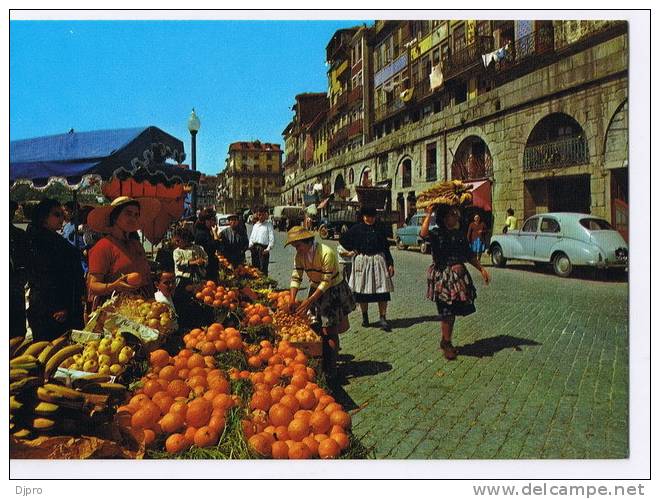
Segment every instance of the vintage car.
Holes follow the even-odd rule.
[[[605,220],[591,215],[579,213],[547,213],[533,216],[527,219],[520,230],[511,230],[504,234],[495,235],[491,238],[490,251],[493,264],[502,268],[509,259],[526,260],[541,264],[550,262],[557,276],[566,277],[570,275],[574,266],[589,266],[599,268],[628,267],[628,247],[622,236]]]
[[[409,219],[408,223],[397,229],[395,239],[397,248],[404,250],[411,246],[419,246],[421,253],[429,253],[430,249],[429,245],[420,236],[421,226],[426,215],[424,212],[418,212]],[[430,223],[430,229],[436,227],[435,214],[433,214]]]

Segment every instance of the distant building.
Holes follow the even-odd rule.
[[[235,142],[230,145],[226,162],[226,168],[219,176],[217,189],[219,197],[219,205],[223,212],[227,213],[253,209],[259,205],[266,205],[271,207],[280,203],[280,191],[283,184],[282,157],[282,151],[279,144],[263,143],[257,140],[249,142]]]
[[[197,207],[201,210],[207,208],[217,209],[218,197],[217,199],[219,179],[218,175],[209,175],[201,174],[197,189]]]

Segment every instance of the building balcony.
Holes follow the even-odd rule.
[[[551,26],[541,26],[538,30],[517,40],[506,49],[504,58],[495,63],[495,70],[499,72],[506,71],[519,66],[524,63],[528,63],[538,65],[538,61],[537,57],[554,53],[554,34]]]
[[[413,87],[413,99],[419,101],[432,94],[430,86],[430,81],[428,75],[421,80],[415,83]]]
[[[483,61],[481,56],[493,51],[494,41],[492,36],[478,36],[474,42],[463,49],[453,53],[446,59],[443,64],[444,68],[443,75],[446,81],[460,76],[480,66],[483,68]]]
[[[348,139],[349,133],[349,126],[344,126],[337,131],[328,141],[328,150],[333,150],[342,145]]]
[[[380,106],[375,109],[375,122],[382,121],[398,113],[405,107],[405,103],[397,95],[390,102]]]
[[[347,105],[348,101],[348,92],[343,92],[337,96],[337,99],[334,105],[329,108],[327,116],[329,120],[333,118]]]
[[[350,123],[348,126],[348,138],[351,138],[358,135],[362,135],[363,133],[363,121],[364,120],[360,119]]]
[[[349,105],[362,100],[363,96],[363,86],[360,85],[352,89],[348,95],[347,102]]]
[[[526,147],[524,152],[523,163],[523,171],[536,171],[551,168],[573,166],[589,163],[588,147],[586,140],[582,137],[573,137],[573,138],[550,141]]]
[[[296,154],[292,154],[287,156],[286,159],[283,164],[283,167],[287,167],[296,163],[297,163],[299,157],[297,153]]]

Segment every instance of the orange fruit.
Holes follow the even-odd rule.
[[[213,430],[207,426],[201,426],[195,433],[193,442],[196,446],[201,448],[205,447],[209,447],[217,444],[219,439],[219,433]]]
[[[289,447],[289,451],[288,455],[289,459],[311,459],[311,452],[308,446],[301,442],[295,442]]]
[[[223,352],[227,350],[227,345],[225,341],[220,339],[213,342],[216,350],[216,352]]]
[[[277,441],[272,444],[271,449],[271,454],[274,459],[288,459],[289,449],[288,445],[283,441]]]
[[[169,382],[167,390],[173,397],[183,397],[187,398],[190,392],[190,389],[184,381],[180,379],[176,379]]]
[[[134,413],[131,418],[131,426],[134,428],[142,429],[151,427],[157,419],[159,415],[159,412],[155,410],[150,406],[143,406]]]
[[[324,440],[329,438],[329,436],[325,434],[315,434],[314,437],[315,440],[320,443],[321,442]]]
[[[310,427],[315,434],[326,434],[331,427],[331,421],[328,415],[321,411],[315,411],[311,416],[309,420]]]
[[[197,430],[197,428],[193,426],[188,426],[187,425],[185,433],[184,431],[184,436],[188,444],[188,446],[192,446],[194,443],[194,436]]]
[[[282,364],[283,362],[283,358],[282,356],[278,354],[273,354],[268,360],[268,365],[271,366],[278,364]]]
[[[160,419],[159,424],[163,432],[168,433],[173,433],[177,432],[183,428],[185,421],[182,415],[178,414],[168,413]]]
[[[185,417],[187,412],[187,403],[186,401],[178,400],[180,401],[175,401],[170,407],[168,412],[173,414],[177,414],[182,416],[185,421]]]
[[[256,356],[250,356],[247,361],[248,365],[249,366],[256,369],[260,367],[262,362],[262,359],[258,356],[254,355]]]
[[[188,406],[186,416],[186,423],[189,425],[194,426],[200,429],[208,423],[213,409],[212,404],[203,398],[198,398],[188,403]]]
[[[295,397],[299,404],[302,409],[308,409],[306,410],[312,409],[316,406],[317,400],[312,391],[307,389],[303,389],[296,392]]]
[[[234,401],[230,395],[226,394],[220,394],[213,398],[212,405],[212,409],[217,409],[226,410],[234,406]]]
[[[188,359],[187,365],[189,369],[192,369],[196,367],[205,367],[204,358],[201,354],[193,353]]]
[[[346,412],[342,410],[336,410],[330,414],[330,420],[333,425],[337,425],[341,427],[346,430],[351,427],[351,419],[350,415]]]
[[[212,389],[217,390],[221,393],[230,393],[230,384],[225,378],[216,377],[208,381],[208,386]]]
[[[233,336],[228,338],[226,342],[227,344],[227,348],[230,350],[239,350],[242,348],[243,344],[241,338],[236,336]]]
[[[190,370],[186,367],[187,368],[183,368],[178,371],[178,378],[184,380],[188,378]]]
[[[284,388],[285,394],[291,395],[295,395],[299,389],[297,386],[293,385],[288,385]]]
[[[284,395],[285,393],[284,388],[280,386],[275,386],[271,389],[270,393],[273,404],[279,402]]]
[[[287,406],[291,410],[293,414],[301,407],[297,399],[294,395],[286,394],[280,399],[279,404]]]
[[[178,433],[174,433],[168,437],[165,443],[165,447],[167,452],[173,454],[178,453],[188,448],[190,444],[184,435]]]
[[[341,453],[341,449],[338,443],[334,439],[330,438],[326,438],[319,443],[318,451],[320,459],[333,459],[338,457]]]
[[[253,436],[256,432],[256,428],[253,422],[249,420],[242,420],[241,422],[244,435],[247,439],[248,439]]]
[[[266,346],[261,349],[258,355],[262,360],[263,361],[268,361],[268,360],[272,355],[273,357],[273,351],[272,347],[268,346]]]
[[[166,350],[162,349],[158,349],[150,353],[150,364],[154,367],[164,367],[170,363],[170,356]]]
[[[225,427],[226,421],[224,415],[216,414],[212,414],[207,426],[212,430],[220,434],[221,434]]]
[[[258,455],[262,457],[269,457],[271,454],[271,448],[272,444],[268,440],[268,439],[261,434],[256,434],[249,438],[248,444],[251,450]]]
[[[211,355],[215,354],[216,351],[214,343],[211,341],[206,341],[200,345],[198,349],[199,349],[202,355]]]
[[[335,402],[335,400],[332,396],[325,394],[319,397],[319,405],[321,408],[325,408],[329,403]]]
[[[145,446],[150,446],[155,441],[156,435],[155,431],[151,429],[145,429],[141,431],[143,431],[143,435],[144,441]]]
[[[277,440],[284,441],[289,440],[289,438],[287,426],[282,425],[275,427],[275,436]]]
[[[310,427],[308,423],[302,418],[294,418],[289,424],[287,428],[288,433],[290,438],[295,441],[298,442],[302,441],[302,439],[308,436],[310,432]]]
[[[317,457],[318,455],[318,450],[319,442],[317,442],[311,435],[304,438],[303,437],[302,443],[303,443],[309,448],[311,457]]]
[[[330,435],[330,439],[334,440],[339,446],[341,450],[344,450],[348,448],[350,442],[349,439],[348,435],[345,433],[341,433],[337,432]]]
[[[159,372],[159,378],[163,380],[170,381],[176,378],[178,369],[173,365],[167,365],[162,368]]]
[[[129,406],[137,407],[141,406],[144,401],[149,400],[148,396],[142,393],[134,395],[129,402]]]
[[[280,403],[276,403],[270,407],[268,413],[270,422],[275,426],[288,425],[293,418],[293,411],[288,407]]]
[[[154,401],[159,408],[162,415],[169,412],[170,408],[174,402],[174,397],[167,392],[160,392],[155,395],[164,394],[161,396],[157,398],[159,399],[154,399]]]
[[[328,404],[323,410],[326,414],[330,415],[334,412],[343,410],[342,406],[335,402]]]
[[[269,325],[273,323],[273,320],[271,316],[269,315],[264,315],[261,319],[261,323],[265,325]]]
[[[256,391],[252,396],[249,406],[253,410],[257,409],[265,411],[269,410],[272,404],[272,400],[269,392],[265,391]]]

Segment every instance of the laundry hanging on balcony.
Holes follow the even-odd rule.
[[[505,46],[498,49],[489,53],[482,55],[482,59],[485,67],[487,68],[490,64],[494,62],[498,62],[506,57],[509,48],[509,44],[506,44]]]
[[[435,90],[443,85],[444,80],[441,65],[439,64],[432,67],[432,71],[429,75],[430,82],[430,86],[431,90]]]
[[[412,99],[414,90],[413,88],[409,88],[404,90],[403,90],[400,95],[401,100],[404,102],[408,102]]]

